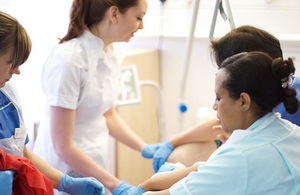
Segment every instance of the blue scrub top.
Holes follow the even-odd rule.
[[[284,119],[286,119],[299,126],[300,126],[300,109],[298,109],[298,110],[295,114],[291,114],[287,113],[283,104],[282,102],[281,104],[277,106],[274,110],[276,112],[277,112],[281,113],[281,117]],[[297,97],[300,102],[300,78],[298,77],[293,77],[293,82],[290,86],[290,87],[294,87],[297,92]]]
[[[11,101],[4,95],[2,91],[0,91],[0,139],[9,138],[15,133],[15,129],[20,127],[20,123],[18,113],[15,107]],[[28,134],[26,137],[25,143],[26,145],[29,141]]]

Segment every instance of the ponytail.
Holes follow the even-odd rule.
[[[84,30],[88,30],[92,24],[96,24],[102,21],[108,9],[112,6],[118,7],[119,11],[123,14],[129,8],[137,5],[139,1],[137,0],[74,0],[72,6],[70,16],[70,21],[67,34],[64,38],[60,40],[60,43],[67,41],[80,36]]]
[[[299,101],[296,96],[297,93],[295,89],[290,87],[289,84],[291,84],[292,80],[291,76],[295,74],[295,69],[294,64],[291,58],[288,58],[288,60],[284,60],[281,58],[277,58],[273,60],[272,65],[272,70],[273,74],[280,82],[281,88],[280,99],[283,103],[287,112],[291,114],[292,114],[296,113],[299,107]]]
[[[67,41],[80,36],[82,32],[88,28],[86,25],[86,19],[88,15],[88,11],[90,6],[90,1],[92,0],[74,0],[73,4],[72,5],[70,17],[70,21],[67,34],[66,35],[63,39],[60,40],[60,43]]]

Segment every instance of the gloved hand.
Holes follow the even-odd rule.
[[[153,168],[156,173],[160,167],[164,164],[173,150],[174,149],[173,146],[169,140],[165,141],[162,146],[154,153],[153,158]]]
[[[14,171],[10,170],[6,170],[8,171],[0,171],[0,190],[1,194],[6,195],[11,195],[12,193],[13,182],[14,176]]]
[[[133,190],[128,193],[128,195],[140,195],[146,192],[148,192],[140,188],[140,185],[137,186],[139,187],[137,187]]]
[[[136,187],[124,181],[123,181],[113,190],[112,194],[115,195],[125,195],[130,194],[128,193],[136,189]]]
[[[59,191],[63,191],[73,195],[84,195],[88,194],[99,195],[105,195],[105,189],[102,183],[92,177],[85,177],[77,178],[71,177],[65,174],[63,175],[58,188]]]
[[[144,158],[153,158],[154,153],[164,144],[161,143],[158,143],[154,144],[146,144],[142,151],[142,153],[141,153]]]
[[[172,163],[165,162],[158,170],[157,173],[171,171],[176,168],[177,168],[176,164]]]

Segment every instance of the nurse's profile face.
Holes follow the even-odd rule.
[[[0,88],[4,87],[6,83],[7,82],[9,81],[13,74],[20,74],[19,66],[18,68],[12,69],[12,52],[10,51],[7,52],[3,54],[0,54]]]
[[[240,128],[241,126],[239,118],[240,116],[240,105],[238,100],[234,100],[234,99],[230,97],[228,90],[223,87],[223,82],[227,77],[228,75],[224,69],[220,69],[217,74],[215,80],[215,90],[216,98],[213,107],[213,109],[217,111],[217,116],[222,126],[223,131],[227,133],[231,133],[235,130]]]

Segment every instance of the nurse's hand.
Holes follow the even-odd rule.
[[[146,144],[142,151],[142,153],[141,153],[144,158],[153,158],[154,153],[164,144],[161,143],[158,143],[154,144]]]
[[[58,188],[59,191],[63,191],[73,195],[104,195],[105,193],[105,189],[102,183],[92,177],[87,177],[77,178],[71,177],[65,174],[62,177],[61,181]]]
[[[0,194],[7,195],[11,195],[12,193],[13,182],[14,176],[14,171],[10,170],[6,170],[8,171],[0,171],[0,192],[1,192]]]
[[[162,146],[154,153],[153,158],[153,168],[156,173],[162,165],[166,162],[169,156],[172,152],[174,148],[173,147],[173,146],[169,140],[165,141]]]
[[[140,195],[146,193],[144,192],[148,192],[140,188],[140,185],[137,187],[133,190],[128,193],[128,195]]]
[[[124,181],[122,181],[114,190],[112,193],[114,195],[127,195],[131,192],[135,190],[137,187],[134,186]]]

